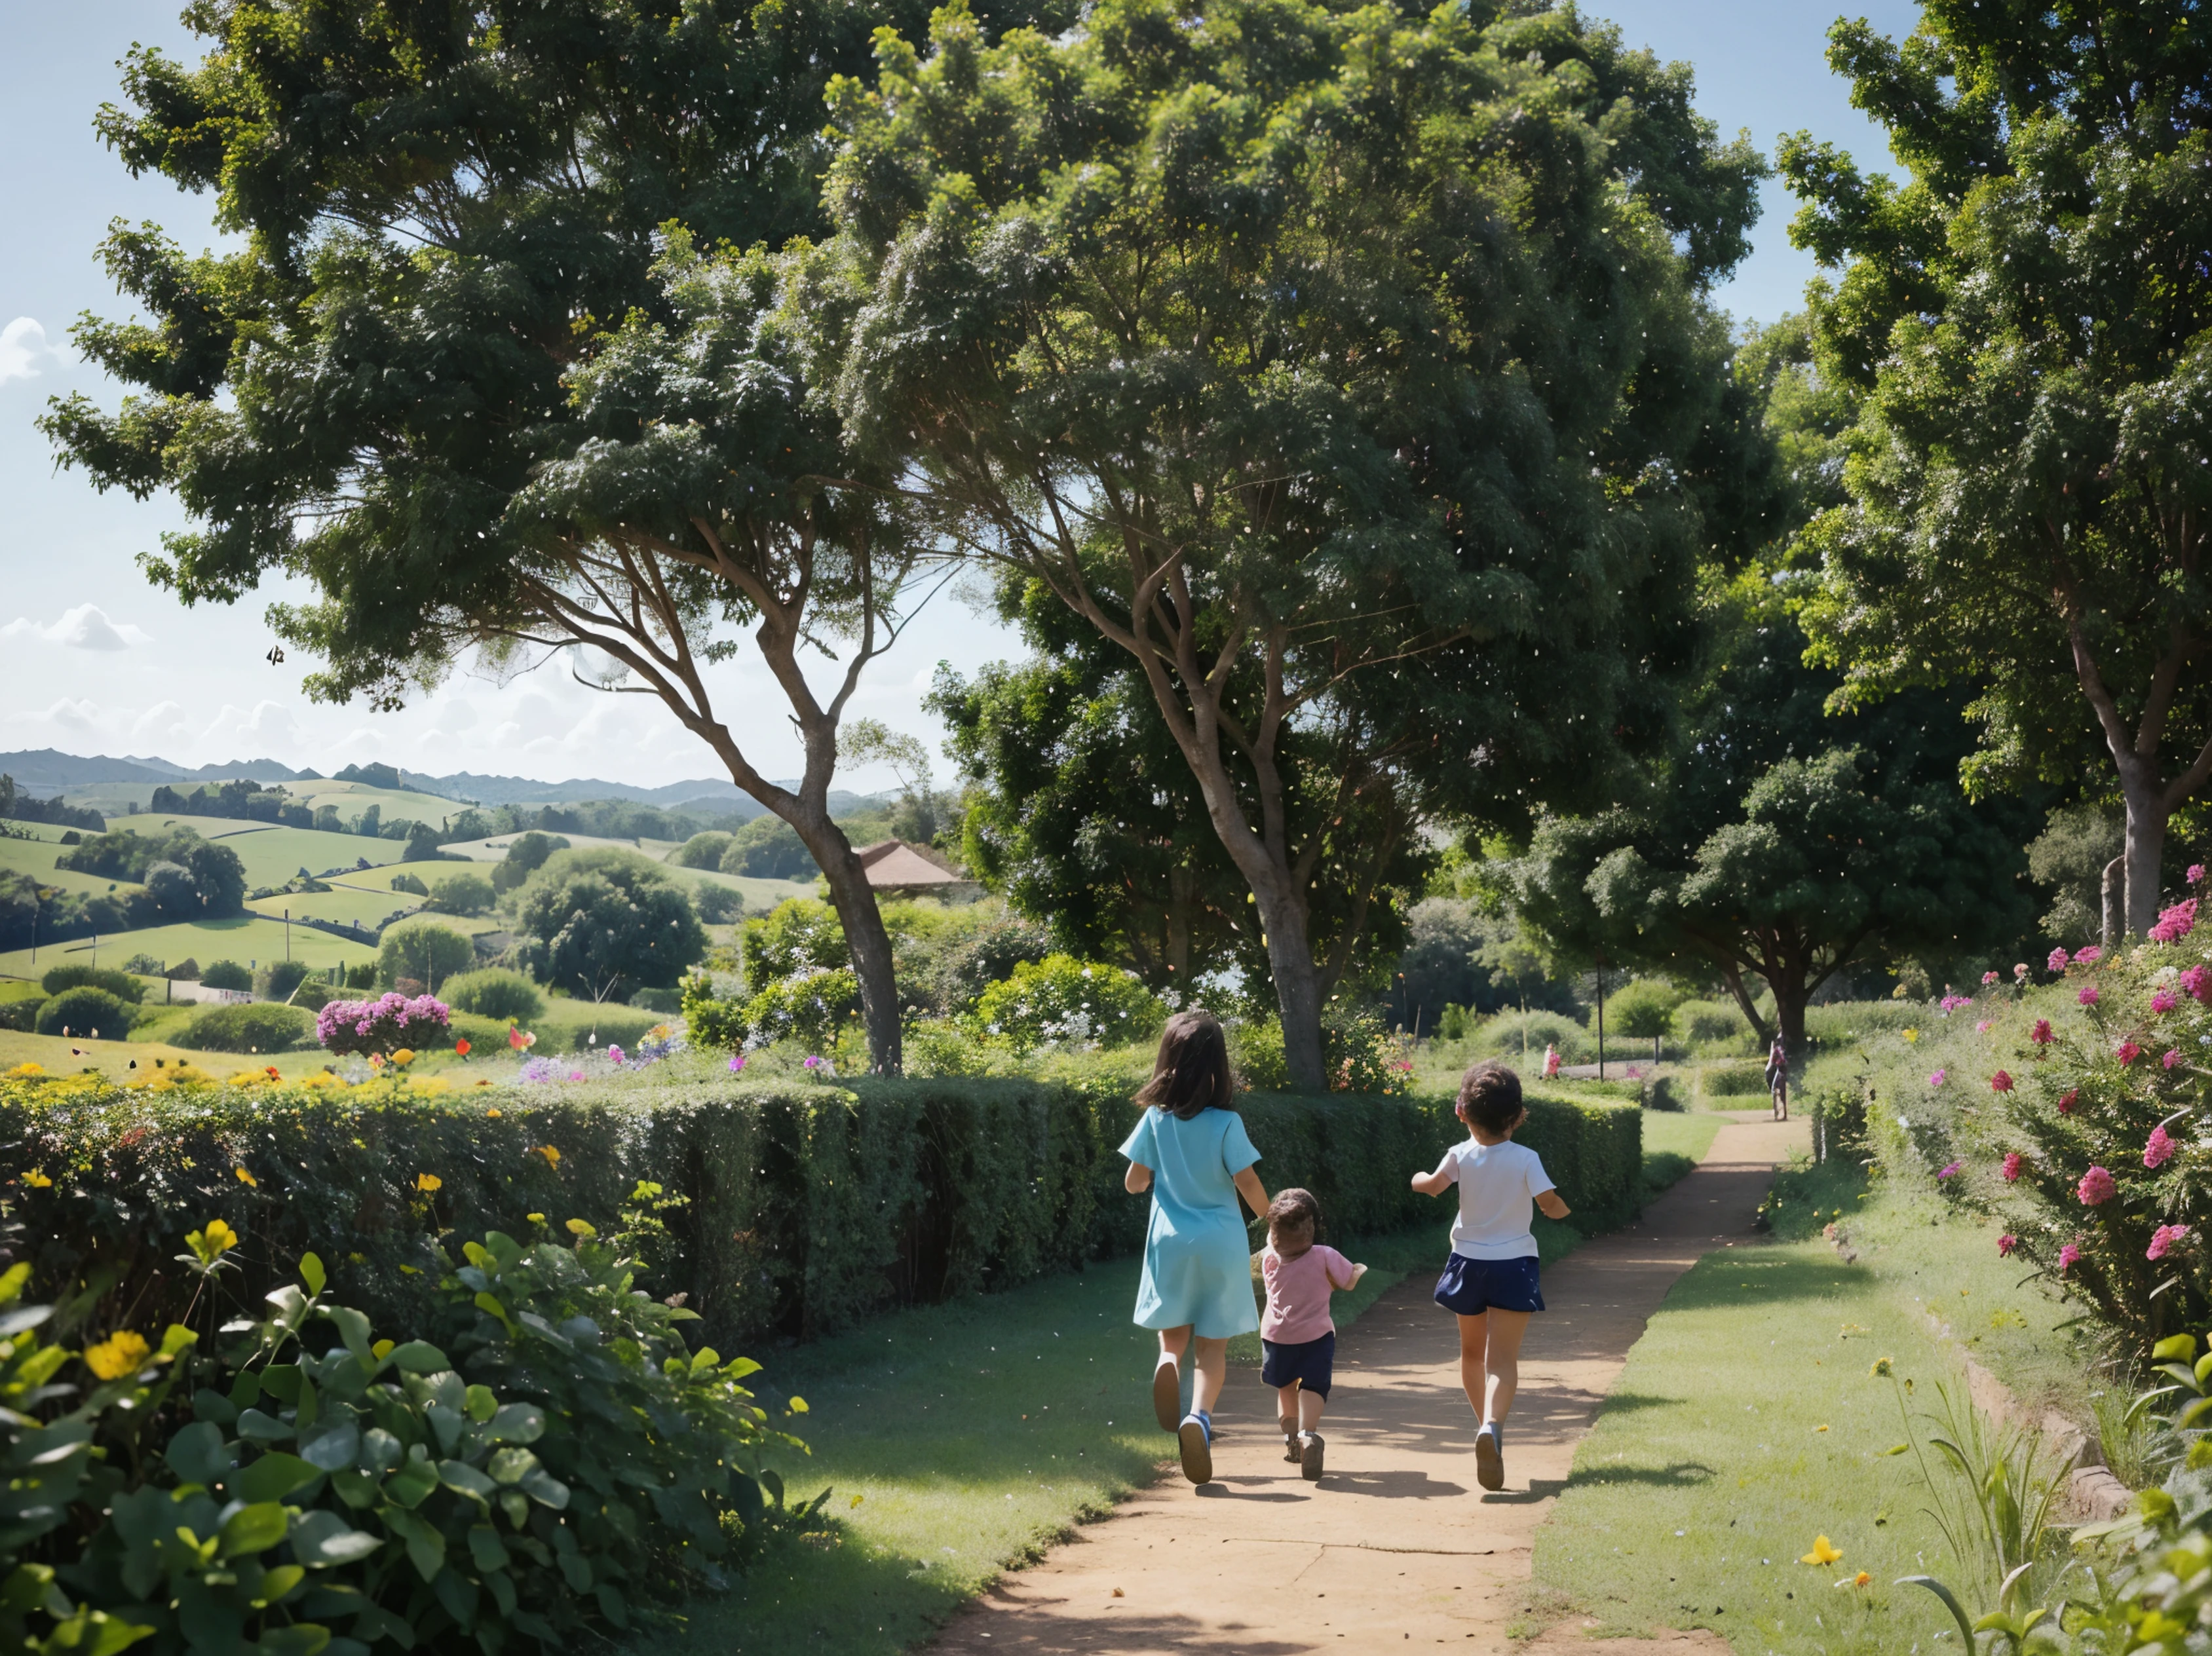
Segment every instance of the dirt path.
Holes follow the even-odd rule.
[[[951,1653],[1079,1653],[1085,1656],[1231,1649],[1259,1656],[1443,1642],[1466,1652],[1506,1652],[1505,1629],[1522,1611],[1534,1535],[1566,1480],[1576,1446],[1649,1319],[1677,1277],[1705,1251],[1747,1235],[1774,1164],[1804,1143],[1804,1125],[1754,1122],[1724,1126],[1703,1163],[1649,1209],[1639,1226],[1586,1245],[1545,1276],[1546,1313],[1534,1319],[1522,1356],[1521,1390],[1506,1431],[1507,1489],[1485,1495],[1473,1476],[1475,1421],[1460,1386],[1454,1325],[1431,1301],[1432,1279],[1418,1272],[1385,1294],[1340,1340],[1336,1386],[1324,1423],[1329,1471],[1313,1485],[1282,1459],[1272,1398],[1252,1369],[1233,1369],[1216,1418],[1215,1483],[1196,1489],[1170,1475],[1030,1569],[1012,1574],[950,1623],[932,1650]],[[1607,1641],[1603,1656],[1728,1651],[1716,1636]],[[1551,1653],[1584,1644],[1570,1626],[1518,1650]]]

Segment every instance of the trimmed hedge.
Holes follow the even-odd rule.
[[[21,1162],[52,1181],[20,1189],[18,1214],[40,1280],[104,1280],[146,1325],[180,1315],[194,1283],[172,1260],[183,1233],[221,1216],[244,1238],[229,1293],[250,1307],[311,1247],[329,1263],[342,1296],[390,1325],[415,1325],[439,1272],[434,1239],[500,1229],[525,1240],[579,1218],[605,1234],[641,1234],[653,1295],[684,1295],[708,1341],[730,1350],[776,1333],[811,1338],[886,1308],[1008,1287],[1140,1247],[1149,1203],[1123,1192],[1118,1146],[1136,1116],[1127,1094],[1026,1079],[876,1080],[702,1087],[691,1096],[572,1086],[451,1091],[381,1083],[350,1089],[257,1085],[128,1091],[82,1079],[0,1084],[0,1142],[21,1141]],[[1414,1195],[1407,1181],[1462,1132],[1443,1099],[1257,1095],[1238,1101],[1270,1190],[1300,1183],[1315,1192],[1340,1238],[1431,1223],[1443,1247],[1449,1204]],[[1521,1139],[1538,1150],[1583,1228],[1599,1230],[1633,1218],[1641,1196],[1640,1113],[1631,1106],[1535,1096]],[[681,1202],[641,1223],[635,1187],[646,1180]]]

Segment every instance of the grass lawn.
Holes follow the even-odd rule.
[[[194,958],[204,967],[221,958],[245,964],[286,958],[289,930],[289,957],[318,968],[374,960],[375,947],[302,926],[288,927],[258,913],[249,914],[161,926],[42,945],[34,952],[27,949],[0,954],[0,974],[34,980],[52,966],[65,963],[102,964],[119,968],[126,957],[143,953],[167,962]]]
[[[304,867],[318,876],[327,869],[352,869],[363,858],[374,866],[397,864],[405,856],[405,842],[280,826],[245,820],[142,814],[109,818],[109,830],[156,834],[179,826],[191,828],[204,838],[230,847],[241,859],[249,889],[283,884]]]
[[[115,1080],[133,1079],[151,1069],[153,1059],[189,1063],[218,1079],[275,1061],[281,1065],[319,1068],[305,1061],[311,1058],[319,1060],[322,1054],[302,1052],[270,1058],[243,1054],[191,1052],[156,1040],[83,1040],[0,1030],[0,1071],[27,1061],[37,1063],[48,1075],[72,1075],[94,1068]]]

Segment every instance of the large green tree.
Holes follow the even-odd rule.
[[[2167,817],[2212,776],[2212,611],[2203,563],[2212,502],[2212,29],[2193,5],[2063,0],[2041,7],[1929,0],[1918,30],[1899,44],[1846,21],[1832,31],[1829,59],[1906,169],[1903,181],[1862,173],[1848,156],[1801,135],[1782,145],[1781,167],[1805,203],[1791,235],[1841,275],[1812,290],[1814,339],[1823,370],[1859,393],[1842,503],[1808,530],[1825,581],[1805,620],[1820,652],[1844,672],[1841,700],[1856,704],[1915,685],[1971,682],[1984,740],[1966,771],[1973,788],[2042,779],[2124,804],[2125,927],[2140,935],[2154,921]]]
[[[1724,149],[1689,107],[1690,80],[1565,9],[1333,9],[1301,0],[1103,0],[1066,37],[1014,32],[995,48],[962,6],[938,13],[927,62],[904,39],[884,39],[878,87],[842,79],[830,93],[842,143],[826,193],[841,232],[814,264],[805,294],[858,452],[889,457],[973,551],[1037,584],[1129,658],[1195,787],[1209,826],[1255,900],[1296,1084],[1321,1085],[1321,980],[1311,907],[1334,810],[1301,814],[1293,798],[1362,799],[1406,833],[1440,809],[1525,809],[1547,774],[1600,779],[1659,704],[1650,683],[1674,659],[1691,552],[1713,531],[1698,510],[1726,343],[1700,300],[1701,285],[1741,254],[1759,163],[1745,145]],[[1326,768],[1293,784],[1296,748],[1327,750]]]
[[[851,471],[827,404],[810,403],[762,298],[774,281],[749,246],[775,246],[817,226],[821,94],[830,75],[864,67],[872,29],[920,22],[921,1],[742,0],[228,0],[186,10],[209,50],[196,65],[137,48],[126,61],[127,107],[104,110],[100,129],[128,167],[214,196],[226,250],[189,258],[152,227],[116,227],[101,252],[137,318],[81,325],[79,348],[133,391],[112,413],[80,397],[58,403],[46,422],[66,461],[139,496],[173,488],[194,522],[145,565],[187,602],[237,600],[276,571],[306,578],[316,598],[271,614],[279,634],[323,658],[312,693],[391,705],[472,649],[520,664],[553,647],[590,646],[592,682],[660,698],[760,803],[793,825],[826,874],[852,942],[875,1063],[895,1068],[901,1051],[889,944],[867,885],[826,805],[839,720],[860,674],[908,612],[915,549],[875,494],[837,494],[817,477]],[[737,650],[744,630],[787,703],[806,755],[797,789],[770,784],[747,754],[759,711],[718,709],[704,670]],[[841,658],[821,694],[800,667],[816,647]]]

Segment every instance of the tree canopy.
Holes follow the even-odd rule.
[[[1815,520],[1805,537],[1825,576],[1805,622],[1822,656],[1844,673],[1839,700],[1859,704],[1917,685],[1969,683],[1984,736],[1966,773],[1976,790],[2040,779],[2124,803],[2127,929],[2147,931],[2158,909],[2160,853],[2168,815],[2212,777],[2212,635],[2203,560],[2212,499],[2212,36],[2193,15],[2160,6],[2060,4],[2026,9],[1937,0],[1901,44],[1848,21],[1831,32],[1830,64],[1852,81],[1854,103],[1882,125],[1907,177],[1896,184],[1802,134],[1782,146],[1782,168],[1804,203],[1791,236],[1841,275],[1813,292],[1814,340],[1822,373],[1857,393],[1843,502]]]
[[[1760,164],[1746,143],[1723,148],[1689,107],[1690,79],[1562,10],[1336,11],[1300,0],[1224,0],[1179,12],[1154,0],[1105,0],[1068,36],[1012,32],[996,46],[963,6],[936,15],[927,60],[904,39],[884,38],[878,85],[844,76],[830,91],[840,142],[826,194],[840,234],[811,261],[805,296],[852,443],[899,470],[975,553],[1037,583],[1131,658],[1256,910],[1297,1085],[1321,1083],[1318,984],[1310,901],[1328,847],[1297,822],[1289,733],[1301,731],[1300,782],[1316,801],[1360,802],[1401,837],[1437,809],[1527,810],[1539,773],[1598,779],[1662,704],[1651,684],[1679,657],[1689,561],[1710,540],[1697,480],[1726,471],[1716,433],[1726,342],[1698,294],[1741,253]]]
[[[638,854],[615,847],[558,852],[530,877],[514,900],[517,923],[526,939],[518,946],[518,957],[540,980],[566,988],[592,1001],[617,998],[635,986],[672,987],[706,952],[708,939],[684,893],[662,868]]]

